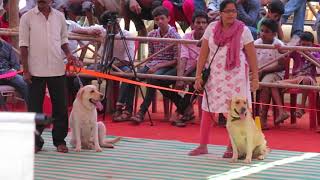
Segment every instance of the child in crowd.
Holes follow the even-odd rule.
[[[290,79],[284,80],[279,82],[288,83],[306,85],[316,85],[316,73],[317,75],[316,69],[316,65],[312,63],[299,53],[295,51],[290,54],[290,56],[294,62],[292,73],[293,77]],[[299,45],[302,46],[312,47],[315,46],[314,43],[314,37],[312,33],[310,32],[304,31],[306,32],[301,33],[300,38]],[[308,52],[304,51],[308,56],[313,58],[317,62],[319,68],[320,64],[320,52]],[[301,108],[305,108],[307,97],[307,92],[303,92],[302,97]],[[295,112],[295,115],[297,118],[301,118],[305,112],[303,109],[300,109]],[[276,123],[279,123],[283,121],[280,121]]]
[[[219,18],[219,7],[221,3],[224,0],[209,0],[208,3],[208,14],[210,21],[218,20]]]
[[[283,79],[284,77],[285,63],[283,58],[272,64],[261,69],[264,65],[277,58],[281,55],[277,49],[264,49],[258,48],[256,50],[257,54],[258,66],[260,70],[259,75],[260,81],[263,82],[272,83]],[[260,38],[254,42],[255,45],[262,44],[270,44],[279,46],[283,45],[283,42],[277,38],[278,24],[275,20],[270,19],[266,18],[261,22],[260,33]],[[283,105],[281,96],[280,89],[276,88],[262,87],[260,90],[260,99],[261,103],[265,104],[269,104],[271,101],[271,97],[273,98],[273,102],[277,105],[281,105],[278,108],[279,112],[279,116],[278,116],[276,121],[282,121],[288,118],[289,114],[285,111],[283,107],[280,107]],[[262,124],[262,129],[266,130],[268,129],[267,122],[267,117],[269,106],[263,104],[261,109],[260,116]]]
[[[177,73],[176,67],[178,55],[178,45],[174,45],[167,50],[160,53],[154,57],[149,60],[144,67],[137,71],[141,73],[146,73],[160,75],[176,75]],[[163,6],[159,6],[153,10],[152,15],[153,15],[155,24],[157,24],[158,28],[152,31],[148,34],[148,37],[165,38],[170,38],[181,39],[180,35],[177,32],[173,26],[172,28],[169,24],[170,18],[168,9],[164,8]],[[153,99],[156,92],[156,89],[151,88],[147,88],[145,97],[143,102],[140,107],[140,109],[135,116],[130,119],[137,124],[141,123],[144,119],[145,114]],[[148,50],[149,56],[157,52],[171,44],[167,42],[155,42],[151,41],[153,42],[148,42]],[[147,82],[154,85],[163,85],[170,84],[173,82],[166,80],[162,80],[148,79]],[[135,87],[129,88],[133,85],[129,85],[128,90],[124,93],[135,93],[131,89]]]
[[[177,106],[177,111],[171,116],[170,120],[174,126],[182,127],[186,126],[187,121],[191,121],[195,118],[193,108],[193,104],[190,103],[191,94],[185,94],[182,98],[178,93],[164,90],[160,90],[162,94],[170,99]],[[177,76],[195,76],[195,71],[200,49],[196,44],[181,44],[181,50],[180,61],[178,62],[177,69]],[[208,24],[208,18],[207,14],[203,11],[196,11],[193,15],[192,21],[192,25],[193,29],[192,31],[184,35],[183,39],[192,40],[199,40],[201,39]],[[184,89],[188,87],[189,92],[194,92],[193,83],[182,81],[176,81],[176,89]]]
[[[266,15],[258,22],[257,27],[258,33],[260,32],[261,26],[261,22],[265,19],[271,19],[277,22],[278,26],[277,31],[278,39],[283,40],[284,36],[284,34],[281,27],[281,24],[279,23],[282,15],[284,14],[284,4],[279,0],[272,0],[267,6],[268,11]]]

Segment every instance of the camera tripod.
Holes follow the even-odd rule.
[[[117,33],[116,34],[116,30],[118,30],[121,38],[121,40],[125,49],[125,53],[126,53],[129,59],[129,67],[132,71],[134,75],[133,80],[138,80],[137,73],[134,66],[134,62],[133,57],[131,57],[128,46],[126,42],[126,38],[124,35],[116,18],[110,18],[104,26],[106,33],[101,60],[98,66],[98,70],[103,73],[110,74],[114,62],[117,58],[113,56],[114,44],[115,37]],[[151,118],[149,110],[147,112],[151,127],[152,125],[153,127],[153,122]],[[138,88],[140,92],[143,99],[144,100],[145,98],[141,87],[139,85]],[[106,82],[105,93],[105,97],[107,97],[108,81]],[[107,109],[104,109],[104,113],[103,117],[105,120],[106,110]],[[102,82],[100,79],[98,82],[100,88]],[[104,107],[106,108],[106,103]]]

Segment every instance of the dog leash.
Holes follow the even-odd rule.
[[[67,64],[66,65],[66,72],[72,75],[76,75],[75,76],[77,79],[81,89],[83,86],[84,86],[82,81],[81,80],[80,76],[79,75],[82,70],[82,68],[80,67],[73,66],[75,64],[72,62]],[[71,67],[72,66],[72,69]]]
[[[205,85],[207,82],[209,78],[211,71],[211,65],[217,53],[220,48],[220,44],[218,44],[217,47],[216,51],[215,51],[207,68],[204,68],[202,72],[202,77],[201,77],[203,81],[204,85],[203,83],[204,94],[206,98],[207,108],[208,106],[208,111],[210,115],[211,120],[213,121],[214,125],[216,125],[215,120],[214,122],[214,118],[210,110],[210,108],[209,103],[207,89],[206,91]],[[192,95],[190,101],[192,105],[194,102],[195,97],[200,94],[195,90]]]

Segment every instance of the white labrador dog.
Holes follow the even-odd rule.
[[[102,106],[100,101],[103,99],[103,95],[97,90],[96,86],[92,85],[88,85],[81,88],[78,92],[75,100],[73,103],[73,107],[69,118],[71,131],[72,131],[72,135],[70,143],[75,149],[76,152],[80,152],[82,148],[85,149],[94,149],[98,152],[102,151],[101,147],[113,148],[113,143],[118,142],[121,138],[119,137],[112,140],[108,140],[104,139],[106,134],[106,130],[105,125],[101,122],[97,122],[97,112],[96,108],[100,109]]]
[[[240,158],[245,158],[244,163],[251,163],[252,158],[260,160],[264,159],[270,150],[267,147],[267,143],[265,139],[264,134],[257,128],[249,110],[249,106],[246,98],[240,97],[233,97],[230,103],[230,108],[227,120],[227,125],[226,125],[229,135],[230,140],[232,144],[233,154],[231,162],[236,162]]]

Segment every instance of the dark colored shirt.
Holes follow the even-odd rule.
[[[3,74],[8,72],[13,69],[18,70],[20,69],[20,66],[19,61],[17,57],[15,52],[13,51],[12,46],[7,43],[3,41],[0,41],[0,74]]]
[[[260,0],[246,0],[242,3],[237,5],[238,15],[238,19],[245,23],[248,26],[256,27],[257,23],[258,22],[260,18],[259,19],[260,4]]]
[[[293,52],[292,52],[290,56],[294,61],[292,72],[292,74],[294,77],[301,76],[309,76],[315,79],[315,78],[317,74],[316,70],[316,66],[313,64],[300,54],[295,51]],[[320,62],[320,53],[318,52],[312,52],[311,54],[317,59],[315,59],[319,64]]]

